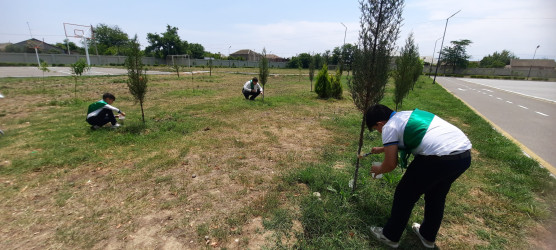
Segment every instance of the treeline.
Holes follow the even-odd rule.
[[[167,25],[165,32],[159,33],[147,33],[147,38],[148,44],[144,50],[145,56],[160,58],[166,58],[167,55],[182,55],[186,54],[196,59],[201,59],[205,57],[211,57],[217,59],[224,59],[220,53],[213,53],[206,51],[202,45],[197,43],[190,43],[186,40],[182,40],[178,34],[178,28]],[[117,26],[111,26],[101,23],[93,27],[94,35],[93,39],[87,39],[90,54],[122,56],[126,55],[126,51],[131,40],[129,35],[123,31]],[[79,45],[66,39],[62,42],[57,42],[54,46],[62,50],[50,49],[41,52],[54,54],[67,52],[68,50],[73,53],[85,54],[85,50],[83,44]],[[34,53],[34,48],[19,46],[14,44],[6,46],[4,52],[25,53]],[[236,60],[241,60],[241,58],[229,58]]]
[[[309,69],[311,61],[313,58],[315,61],[315,68],[320,69],[324,65],[342,65],[348,69],[352,66],[354,54],[356,46],[352,44],[344,44],[346,45],[335,47],[332,51],[328,50],[321,54],[319,53],[309,54],[311,53],[302,53],[292,57],[289,61],[287,65],[288,68],[300,68]]]

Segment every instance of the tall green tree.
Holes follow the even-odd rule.
[[[127,85],[130,92],[136,101],[139,102],[141,110],[143,124],[145,124],[144,109],[144,104],[145,98],[147,91],[147,85],[148,79],[146,73],[146,69],[143,64],[142,59],[144,55],[140,48],[140,45],[137,38],[136,34],[133,39],[129,41],[128,45],[127,56],[125,63],[128,73],[128,78]]]
[[[128,34],[124,32],[117,26],[110,26],[101,23],[96,25],[94,29],[94,40],[91,40],[89,47],[97,46],[99,54],[106,55],[124,55],[123,47],[127,45],[129,39]]]
[[[507,65],[509,65],[512,59],[520,59],[508,50],[502,50],[502,52],[495,52],[491,55],[485,56],[480,62],[480,67],[485,68],[502,68],[506,66]]]
[[[414,42],[413,33],[410,33],[406,41],[405,46],[401,49],[401,54],[396,60],[396,69],[393,73],[395,87],[393,99],[395,104],[395,108],[397,112],[399,106],[401,107],[403,100],[408,94],[412,88],[422,71],[422,66],[418,51],[418,46]]]
[[[362,0],[359,2],[361,11],[358,47],[354,54],[353,70],[353,76],[348,79],[348,87],[355,105],[362,113],[362,118],[359,137],[359,143],[357,155],[361,154],[361,149],[363,145],[363,138],[365,126],[365,113],[370,106],[378,103],[383,97],[386,84],[388,80],[388,74],[391,58],[400,30],[404,1],[402,0]],[[357,157],[352,189],[356,189],[360,161]]]
[[[204,47],[200,44],[196,43],[190,43],[187,48],[187,54],[191,56],[191,58],[199,59],[203,59],[204,57],[205,51]]]
[[[166,30],[167,31],[160,34],[154,33],[147,33],[147,40],[150,45],[145,48],[145,52],[148,54],[158,58],[165,58],[169,55],[182,55],[187,53],[188,44],[187,41],[182,41],[178,34],[178,28],[167,25]]]
[[[263,89],[264,92],[266,92],[266,88],[265,86],[267,82],[269,74],[269,62],[267,56],[266,50],[267,49],[263,48],[261,60],[259,62],[259,80],[262,85]],[[264,103],[264,100],[265,94],[263,93],[263,95],[262,99]]]
[[[458,68],[467,68],[469,61],[470,55],[468,55],[466,51],[466,47],[472,43],[472,41],[467,39],[463,39],[456,41],[451,41],[452,46],[448,47],[442,49],[441,61],[445,63],[447,67],[452,67],[453,72]]]

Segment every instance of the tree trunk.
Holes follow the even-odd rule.
[[[359,140],[359,144],[358,148],[357,155],[358,156],[361,154],[361,150],[363,145],[363,138],[365,126],[365,114],[363,114],[363,118],[362,120],[360,133]],[[358,172],[360,163],[360,159],[357,156],[356,166],[354,174],[353,185],[352,189],[352,193],[354,193],[356,189],[357,185]]]
[[[313,91],[312,88],[312,79],[311,82],[311,93]]]
[[[142,115],[142,119],[144,126],[145,124],[144,111],[143,107],[143,103],[141,100],[140,104]]]

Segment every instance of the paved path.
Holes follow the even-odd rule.
[[[497,127],[512,137],[525,148],[525,152],[537,158],[542,165],[556,175],[556,139],[556,82],[540,82],[522,81],[473,79],[459,78],[437,77],[437,82],[477,111]]]
[[[9,77],[42,77],[43,73],[39,68],[35,67],[0,67],[0,78]],[[118,68],[111,68],[91,67],[90,71],[86,71],[83,75],[127,75],[127,70]],[[51,72],[45,72],[44,76],[68,76],[72,75],[70,67],[48,67]],[[161,74],[165,75],[170,74],[174,74],[173,72],[147,71],[147,74],[153,75],[154,74]],[[190,72],[185,73],[186,74]]]

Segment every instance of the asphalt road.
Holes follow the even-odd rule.
[[[543,82],[521,81],[476,79],[437,77],[437,82],[469,105],[528,149],[539,158],[539,162],[556,176],[556,149],[556,82]]]

